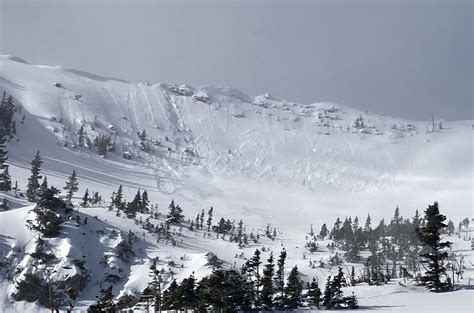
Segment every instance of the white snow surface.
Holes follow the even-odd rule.
[[[336,270],[309,269],[308,260],[303,260],[305,235],[312,223],[316,231],[324,222],[331,226],[336,217],[357,216],[362,223],[369,213],[374,224],[381,218],[389,220],[397,203],[403,216],[411,218],[416,208],[421,211],[434,201],[439,201],[442,212],[456,223],[462,218],[473,216],[473,121],[443,121],[443,129],[437,130],[440,120],[435,121],[437,131],[432,132],[432,121],[413,121],[378,115],[333,103],[317,103],[306,105],[275,99],[268,94],[252,97],[230,87],[197,87],[129,82],[56,66],[33,65],[13,56],[0,56],[0,90],[12,95],[22,107],[23,124],[17,114],[17,135],[8,145],[10,172],[21,188],[25,188],[33,155],[39,149],[44,162],[42,171],[51,184],[61,187],[74,168],[78,173],[80,189],[76,196],[80,197],[86,188],[100,192],[105,200],[122,184],[126,198],[130,201],[138,188],[148,191],[152,203],[158,203],[162,214],[172,198],[183,207],[186,217],[191,219],[203,209],[214,206],[214,218],[243,219],[249,230],[261,231],[268,222],[280,231],[277,241],[262,239],[259,244],[241,250],[230,242],[203,237],[203,232],[193,232],[183,229],[183,244],[176,247],[159,243],[148,234],[140,241],[137,259],[128,266],[114,256],[113,248],[130,229],[141,235],[144,231],[132,222],[102,208],[79,209],[78,216],[88,216],[87,232],[70,220],[65,225],[64,236],[47,242],[60,260],[57,275],[71,275],[68,271],[73,259],[86,259],[93,279],[78,300],[79,309],[85,309],[98,293],[99,285],[109,271],[125,278],[113,288],[116,295],[140,292],[148,283],[148,258],[158,256],[162,267],[168,270],[170,259],[184,267],[172,268],[179,280],[194,272],[198,278],[210,273],[209,251],[225,262],[239,266],[244,261],[233,257],[243,251],[247,258],[256,248],[269,247],[277,254],[283,246],[289,251],[288,268],[296,264],[307,278],[317,276],[320,282]],[[460,290],[441,297],[426,293],[421,289],[409,290],[396,284],[381,287],[355,286],[362,310],[370,312],[417,311],[472,312],[472,290]],[[32,205],[9,196],[14,209],[0,213],[0,251],[5,255],[16,251],[17,268],[27,271],[36,235],[24,226]],[[77,147],[77,131],[83,124],[90,141],[99,134],[111,135],[117,145],[115,153],[109,152],[105,158],[85,147]],[[13,285],[1,281],[0,312],[34,312],[42,310],[38,305],[10,301]],[[468,241],[454,238],[456,251],[464,251],[471,262],[468,277],[474,277],[473,258]],[[146,131],[150,153],[140,150],[137,132]],[[329,252],[324,250],[308,258],[316,260],[327,257]],[[105,255],[110,256],[105,270],[98,260]],[[353,123],[360,116],[365,126],[357,129]],[[445,304],[446,299],[461,306],[453,310]],[[125,150],[133,156],[130,161],[121,156]],[[117,238],[112,240],[111,232],[117,233]]]

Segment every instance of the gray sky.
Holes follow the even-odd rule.
[[[412,0],[358,1],[354,0],[300,1],[136,1],[16,1],[0,0],[0,53],[16,55],[36,64],[62,65],[127,80],[204,85],[224,85],[238,88],[251,95],[269,92],[275,96],[302,103],[321,101],[341,102],[377,113],[416,119],[429,119],[433,112],[437,118],[456,119],[471,119],[473,100],[473,43],[472,2],[468,0]]]

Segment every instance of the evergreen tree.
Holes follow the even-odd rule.
[[[371,219],[369,214],[366,219],[366,221],[364,227],[364,231],[365,233],[369,233],[371,230]]]
[[[210,232],[210,229],[212,225],[213,208],[212,206],[211,206],[208,212],[208,218],[206,224],[207,222],[207,231]]]
[[[449,235],[450,235],[454,234],[455,230],[455,228],[454,223],[450,220],[449,219],[447,226],[447,231]]]
[[[341,267],[339,267],[338,274],[331,280],[330,275],[327,280],[323,300],[323,306],[327,309],[341,309],[346,308],[353,309],[357,307],[357,301],[355,295],[344,297],[341,288],[345,285],[345,281],[344,274]]]
[[[199,219],[199,228],[202,229],[203,229],[204,217],[204,208],[201,212]]]
[[[116,247],[117,255],[121,259],[126,262],[130,262],[132,257],[135,256],[135,252],[133,250],[133,239],[136,237],[134,233],[130,230],[129,230],[127,238],[123,238]]]
[[[179,287],[175,279],[170,284],[168,288],[164,291],[162,299],[163,305],[162,304],[162,309],[170,310],[177,309],[181,308],[181,303],[179,298],[178,297],[178,289]]]
[[[148,194],[146,190],[144,190],[141,197],[141,210],[139,210],[143,213],[147,213],[149,211],[148,207],[149,205],[149,201]]]
[[[151,284],[152,288],[152,293],[154,297],[154,306],[155,312],[160,312],[161,310],[161,293],[162,275],[162,271],[159,270],[157,266],[157,258],[153,258],[150,265],[149,269],[150,269],[149,275],[152,279]]]
[[[117,192],[112,196],[112,204],[115,208],[119,209],[123,209],[123,196],[122,185],[119,185]]]
[[[99,203],[99,206],[102,200],[101,197],[98,192],[94,192],[92,197],[91,204],[94,205],[98,205]]]
[[[213,309],[217,312],[236,312],[240,309],[243,310],[251,308],[249,304],[244,301],[246,290],[241,275],[234,270],[227,271],[219,269],[214,269],[211,275],[202,279],[198,284],[197,290],[199,298],[203,304],[199,309],[202,311]]]
[[[169,206],[169,213],[167,217],[167,223],[169,224],[180,225],[184,219],[184,215],[181,213],[183,212],[179,205],[175,205],[174,200],[172,200]]]
[[[0,191],[10,191],[12,190],[11,183],[11,177],[9,173],[9,167],[10,166],[6,165],[5,166],[3,169],[3,173],[1,173],[1,168],[0,171]]]
[[[328,276],[326,281],[324,295],[322,300],[322,304],[325,308],[330,309],[332,308],[332,300],[334,295],[333,294],[333,290],[331,286],[331,276]]]
[[[132,218],[136,216],[137,212],[141,211],[142,205],[141,195],[140,190],[138,190],[133,200],[130,202],[128,204],[125,212],[128,218]]]
[[[66,195],[66,199],[69,201],[71,201],[74,193],[78,191],[78,184],[76,172],[74,169],[72,173],[69,177],[65,187],[63,188],[67,191]]]
[[[263,309],[268,310],[273,309],[273,303],[274,291],[273,284],[274,266],[275,268],[273,253],[272,251],[263,270],[263,275],[261,281],[262,288],[260,297],[260,301]]]
[[[319,235],[320,239],[324,239],[328,234],[328,230],[325,222],[321,227],[321,229]]]
[[[181,299],[180,308],[187,310],[193,310],[197,308],[199,301],[196,290],[196,280],[193,272],[188,278],[184,278],[178,289],[178,297]]]
[[[313,277],[311,284],[308,284],[307,299],[309,306],[312,308],[317,307],[315,308],[320,309],[321,293],[321,291],[315,278]]]
[[[250,264],[255,278],[254,286],[255,284],[255,306],[258,310],[260,307],[260,295],[261,277],[260,273],[261,257],[260,258],[261,253],[257,248],[254,253],[254,254],[250,260]]]
[[[439,292],[449,290],[452,286],[449,278],[443,279],[446,275],[446,269],[443,263],[448,257],[448,253],[442,250],[450,247],[452,243],[447,241],[443,242],[441,240],[441,231],[448,227],[444,222],[447,217],[441,214],[440,215],[438,202],[434,202],[434,205],[429,205],[425,212],[425,217],[426,225],[421,227],[418,232],[420,240],[427,248],[426,252],[420,255],[423,259],[423,263],[427,265],[427,269],[425,273],[421,278],[421,284],[426,286],[430,291]]]
[[[44,176],[43,180],[38,190],[38,195],[42,195],[43,193],[47,191],[48,187],[48,185],[47,176]]]
[[[283,249],[279,256],[277,263],[277,268],[275,278],[275,285],[274,283],[275,289],[276,298],[275,301],[275,306],[280,309],[284,309],[284,290],[285,274],[284,276],[285,270],[285,263],[287,254],[285,249]]]
[[[15,186],[14,184],[13,190],[15,194],[15,197],[18,197],[18,193],[19,189],[18,183],[19,182],[15,181]]]
[[[16,111],[16,107],[13,100],[13,98],[10,94],[7,98],[5,91],[3,94],[2,101],[0,105],[0,131],[7,139],[11,139],[16,132],[16,128],[15,124],[14,115]]]
[[[6,147],[5,144],[5,136],[4,132],[0,127],[0,191],[10,191],[11,189],[11,178],[8,170],[9,166],[5,163],[8,160]]]
[[[285,308],[292,310],[292,309],[296,309],[301,306],[302,302],[302,295],[303,285],[299,277],[299,272],[297,266],[294,266],[290,272],[287,281],[286,287],[284,288],[285,292],[284,293],[285,297],[284,300]]]
[[[36,207],[32,210],[36,215],[35,221],[27,220],[27,227],[33,230],[39,231],[45,237],[54,237],[59,235],[64,219],[60,213],[60,210],[65,208],[65,203],[58,196],[59,190],[54,187],[49,187],[40,193]]]
[[[111,284],[110,287],[106,288],[100,290],[101,295],[97,302],[89,307],[87,312],[92,313],[112,313],[116,312],[117,308],[114,302],[114,297],[112,291],[113,286]]]
[[[85,192],[82,198],[82,201],[80,205],[82,207],[87,207],[89,202],[89,192],[87,188],[86,188]]]
[[[79,130],[78,131],[78,144],[80,147],[84,147],[84,143],[86,134],[84,128],[84,124],[81,124],[81,126]]]
[[[26,194],[28,200],[31,201],[35,201],[38,195],[38,191],[40,187],[40,185],[39,181],[42,177],[40,174],[41,166],[43,162],[42,162],[39,151],[38,150],[34,158],[31,163],[31,175],[28,179],[27,189]]]

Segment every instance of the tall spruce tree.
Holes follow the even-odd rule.
[[[254,282],[255,290],[255,306],[258,310],[261,306],[260,301],[260,291],[261,281],[260,266],[262,262],[261,261],[261,256],[260,258],[261,253],[260,250],[256,249],[254,253],[254,254],[250,260],[251,268],[252,268],[255,280]]]
[[[290,272],[288,277],[284,295],[285,295],[284,302],[285,308],[291,310],[296,309],[302,305],[302,297],[303,285],[299,277],[299,272],[297,266],[294,266]]]
[[[66,199],[69,201],[71,201],[72,197],[73,197],[74,193],[78,191],[78,186],[77,175],[75,170],[73,170],[71,176],[69,176],[67,183],[66,181],[66,186],[63,188],[67,191],[66,195]]]
[[[420,241],[425,245],[426,252],[419,255],[423,258],[422,263],[426,265],[426,272],[421,278],[420,283],[425,286],[430,290],[436,292],[442,292],[451,289],[452,284],[449,278],[446,274],[446,269],[443,262],[448,258],[448,252],[444,250],[452,245],[452,243],[447,241],[441,241],[441,232],[448,227],[444,222],[447,217],[439,213],[439,203],[435,201],[433,205],[429,205],[425,212],[425,225],[420,228],[418,232]]]
[[[180,308],[187,310],[195,310],[198,306],[199,300],[196,289],[196,280],[193,273],[188,277],[183,280],[178,289],[178,293],[180,300]]]
[[[213,210],[213,207],[211,206],[208,212],[208,218],[206,222],[207,226],[207,230],[209,233],[212,225]]]
[[[34,201],[37,199],[38,195],[38,191],[40,187],[40,185],[39,181],[42,177],[40,174],[41,166],[43,162],[42,162],[39,151],[38,150],[34,158],[31,163],[31,175],[28,179],[27,189],[26,194],[28,200],[30,201]]]
[[[285,273],[285,263],[287,254],[285,249],[283,249],[279,256],[277,263],[277,268],[275,278],[275,292],[276,296],[275,301],[275,306],[279,309],[283,309],[284,307],[284,295]]]
[[[262,288],[260,296],[260,300],[262,307],[262,309],[269,310],[273,308],[273,304],[274,290],[273,286],[274,266],[275,268],[273,253],[272,251],[263,270],[263,273],[261,281]]]
[[[158,269],[157,264],[157,258],[153,258],[150,265],[149,270],[150,268],[149,276],[150,276],[152,280],[150,284],[153,287],[152,292],[154,299],[154,306],[155,312],[160,312],[161,310],[161,293],[162,275],[162,271]]]

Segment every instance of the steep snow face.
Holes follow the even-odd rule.
[[[140,83],[136,84],[117,79],[103,77],[73,69],[29,64],[14,57],[0,57],[0,88],[13,95],[23,106],[26,119],[19,127],[18,142],[10,143],[10,159],[14,172],[23,173],[36,149],[41,149],[45,160],[45,170],[55,179],[61,180],[75,168],[81,177],[97,189],[109,192],[119,184],[134,188],[148,189],[158,199],[174,197],[188,203],[191,208],[206,205],[222,205],[230,215],[239,215],[244,211],[256,218],[266,219],[276,212],[282,213],[294,208],[301,208],[301,222],[312,216],[315,208],[330,208],[342,212],[348,209],[376,210],[382,216],[391,212],[396,203],[409,209],[422,208],[429,202],[437,200],[455,215],[466,215],[471,207],[472,175],[472,121],[444,122],[443,129],[438,131],[439,123],[412,121],[380,116],[332,103],[319,103],[304,105],[276,99],[268,94],[252,97],[232,88],[178,86],[174,85]],[[99,135],[111,136],[116,151],[103,158],[98,156],[91,142]],[[89,142],[78,148],[78,132],[82,125]],[[146,132],[146,139],[142,145],[137,133]]]
[[[380,116],[332,103],[299,104],[274,98],[268,94],[251,97],[231,88],[181,86],[143,83],[135,84],[71,69],[30,64],[16,57],[0,56],[0,90],[12,94],[22,109],[16,116],[17,134],[8,144],[10,172],[24,190],[32,157],[40,148],[43,161],[42,174],[48,176],[48,182],[60,188],[74,168],[78,173],[80,188],[73,202],[86,190],[100,192],[105,201],[121,183],[128,201],[139,188],[148,190],[152,204],[158,203],[162,214],[173,197],[183,208],[187,219],[204,209],[214,206],[214,222],[220,218],[244,220],[248,231],[263,234],[259,246],[278,252],[283,247],[289,252],[288,269],[296,263],[306,280],[316,275],[322,282],[335,268],[313,270],[307,261],[326,260],[332,255],[324,249],[328,242],[321,241],[322,250],[310,256],[303,247],[310,223],[318,230],[322,223],[332,223],[337,217],[358,216],[361,221],[369,213],[374,221],[391,216],[397,203],[403,217],[411,217],[415,209],[421,210],[434,200],[440,201],[442,212],[455,222],[472,214],[472,172],[473,134],[472,121],[443,122],[442,130],[439,123],[412,121]],[[77,275],[84,260],[91,279],[78,299],[78,307],[83,310],[94,300],[100,288],[114,282],[115,295],[139,294],[148,283],[148,258],[159,257],[159,265],[167,271],[166,284],[174,277],[179,280],[194,272],[198,278],[209,274],[214,254],[227,263],[239,267],[245,260],[237,255],[251,256],[255,245],[239,249],[234,243],[204,236],[204,231],[196,232],[176,227],[172,232],[181,233],[184,241],[173,247],[151,235],[131,221],[103,208],[81,208],[74,219],[67,221],[60,237],[47,240],[48,251],[56,255],[54,280],[63,280]],[[36,234],[25,227],[32,204],[3,193],[11,202],[12,211],[0,212],[0,261],[8,260],[20,276],[36,266],[29,254],[36,247]],[[355,289],[368,311],[384,310],[387,302],[413,312],[420,295],[394,284],[375,290],[371,287]],[[13,283],[1,282],[0,308],[14,312],[40,312],[40,307],[22,302],[10,303],[8,297],[14,290]],[[118,257],[115,248],[130,230],[137,235],[135,260],[128,264]],[[116,150],[100,157],[93,142],[97,136],[110,136]],[[264,227],[268,222],[279,231],[275,242],[263,237]],[[471,242],[452,237],[456,251],[468,251]],[[422,297],[435,308],[441,308],[440,298],[423,293]],[[468,310],[467,294],[463,291],[455,295]],[[85,133],[83,145],[78,141],[81,127]],[[164,222],[163,218],[151,222],[157,225]],[[473,276],[472,266],[465,280]],[[138,138],[144,130],[147,138]],[[466,260],[473,261],[470,253]]]

